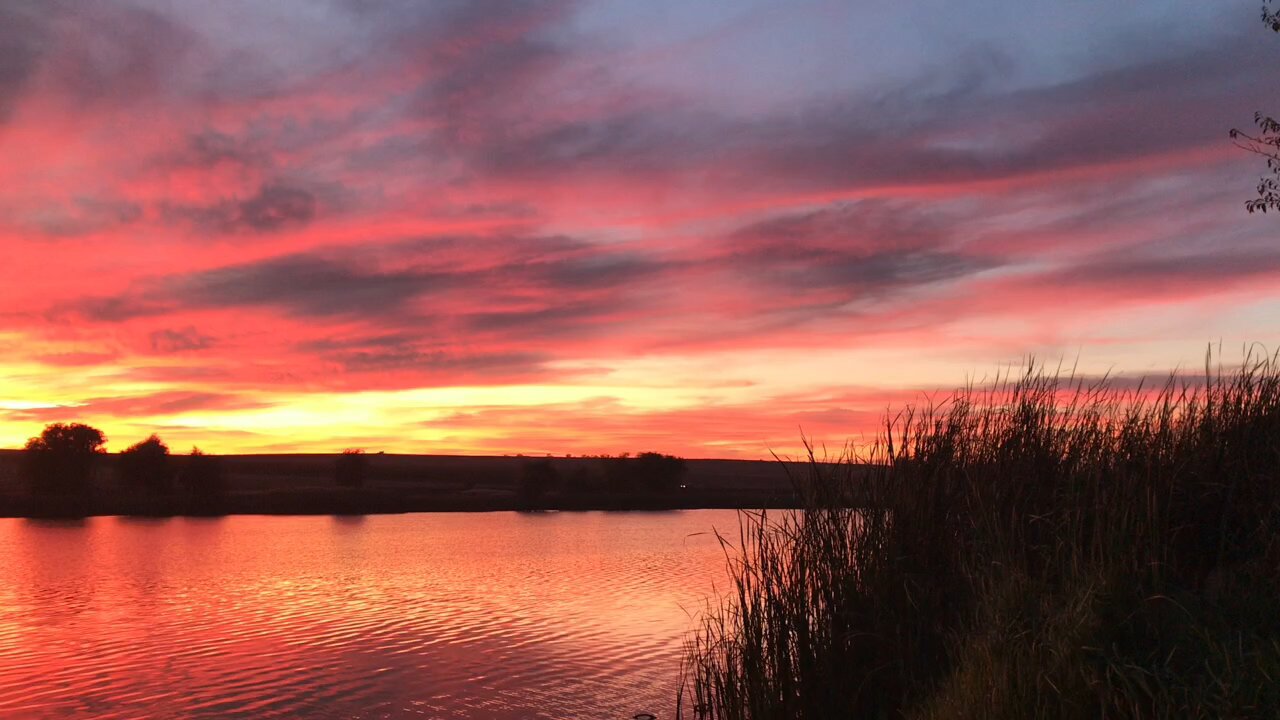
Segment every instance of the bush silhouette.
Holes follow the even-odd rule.
[[[547,493],[559,484],[560,476],[554,465],[548,459],[527,461],[523,463],[517,492],[520,503],[523,507],[530,508],[536,507]]]
[[[120,477],[128,485],[156,494],[168,494],[172,489],[172,473],[169,447],[155,434],[133,445],[121,452],[118,467]]]
[[[335,480],[337,485],[341,487],[363,487],[366,475],[368,461],[367,456],[362,449],[346,449],[335,459]]]
[[[34,494],[83,494],[89,491],[95,462],[102,453],[106,438],[100,430],[87,425],[76,423],[67,424],[55,423],[47,426],[38,437],[30,438],[23,449],[22,471]]]
[[[635,473],[643,487],[650,492],[659,493],[670,493],[679,488],[680,482],[686,471],[686,464],[682,458],[653,452],[646,452],[634,457]]]
[[[621,494],[643,492],[662,494],[674,492],[678,488],[686,470],[685,461],[679,457],[653,452],[645,452],[634,456],[623,454],[619,456],[603,458],[604,471],[607,488],[610,492]]]
[[[564,489],[567,495],[581,495],[599,491],[599,480],[585,467],[579,466],[574,468],[564,481]]]
[[[225,511],[225,504],[227,493],[221,458],[204,453],[194,446],[182,471],[182,483],[190,499],[189,510],[196,514],[219,514]]]

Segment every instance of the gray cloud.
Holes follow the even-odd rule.
[[[1250,116],[1261,98],[1257,89],[1266,84],[1268,39],[1248,29],[1212,45],[1162,47],[1159,55],[1143,55],[1150,47],[1122,53],[1110,66],[1091,68],[1079,78],[1058,84],[1008,91],[987,89],[995,84],[972,80],[970,71],[957,70],[953,88],[939,90],[939,95],[890,93],[881,99],[850,98],[816,106],[796,119],[769,119],[745,132],[775,139],[772,143],[754,142],[759,168],[794,180],[819,185],[855,185],[885,183],[944,182],[991,179],[1136,158],[1222,140],[1226,129]]]
[[[635,253],[597,251],[572,257],[560,258],[538,264],[529,269],[542,284],[554,289],[581,289],[622,287],[670,270],[673,264]]]
[[[178,316],[188,310],[255,308],[272,310],[317,324],[359,321],[367,333],[310,340],[295,346],[298,352],[313,354],[349,372],[401,369],[424,373],[446,370],[522,376],[539,371],[553,342],[636,329],[621,319],[644,309],[633,300],[633,294],[685,266],[631,251],[588,244],[562,236],[460,237],[448,236],[282,256],[257,262],[140,281],[116,296],[82,298],[55,306],[50,317],[72,316],[93,322],[115,323],[142,317]],[[149,337],[153,352],[176,353],[208,348],[214,340],[190,326],[153,331]],[[456,348],[458,342],[517,344],[515,350],[471,353]],[[459,256],[469,263],[457,266]]]
[[[304,342],[297,345],[297,349],[304,352],[325,353],[355,351],[397,349],[417,342],[417,336],[410,333],[397,332],[372,335],[366,335],[339,337],[327,337]]]
[[[862,203],[776,217],[753,223],[724,237],[717,251],[702,258],[676,258],[616,245],[596,245],[561,236],[432,237],[409,241],[288,255],[261,261],[140,282],[118,297],[85,298],[63,307],[91,320],[111,322],[190,309],[263,307],[301,318],[357,318],[375,330],[357,341],[311,341],[299,350],[323,355],[349,368],[440,363],[432,336],[501,338],[526,342],[574,339],[603,334],[640,333],[665,311],[654,304],[655,290],[714,277],[768,289],[753,312],[763,317],[807,302],[815,313],[829,312],[834,304],[882,296],[972,275],[996,264],[947,246],[951,241],[938,220],[918,208]],[[176,350],[200,342],[200,336],[165,334],[152,340]],[[689,312],[709,312],[712,308],[688,307]],[[727,324],[743,318],[723,317]]]
[[[215,344],[215,338],[202,334],[195,328],[191,326],[179,329],[165,329],[154,331],[148,335],[151,350],[162,353],[175,353],[207,349]]]
[[[998,266],[997,261],[948,252],[914,250],[902,252],[889,251],[854,257],[832,256],[828,262],[818,262],[804,276],[797,278],[800,283],[812,282],[819,285],[849,287],[861,292],[917,287],[959,278]]]
[[[269,166],[270,160],[267,151],[250,139],[207,128],[190,134],[185,146],[173,152],[166,166],[212,168],[222,164],[229,164],[253,168]]]
[[[253,196],[241,199],[224,201],[211,205],[166,205],[161,212],[167,219],[188,223],[205,232],[214,234],[265,233],[304,226],[313,221],[317,213],[317,200],[311,192],[303,188],[283,183],[264,184]]]
[[[327,358],[339,363],[346,372],[381,372],[395,370],[410,370],[422,373],[448,372],[449,377],[456,380],[458,374],[481,375],[518,375],[527,376],[539,371],[547,356],[534,353],[458,354],[437,350],[422,351],[409,348],[391,350],[357,351],[343,353]]]
[[[428,274],[412,272],[378,272],[359,269],[320,256],[296,255],[256,263],[143,281],[118,296],[84,298],[57,305],[51,313],[54,318],[70,312],[95,322],[119,322],[141,317],[162,315],[179,310],[196,308],[275,307],[295,316],[312,317],[358,316],[372,320],[400,311],[411,301],[434,285],[438,278]]]
[[[52,3],[44,0],[10,0],[0,4],[0,123],[8,119],[37,69],[47,46]]]
[[[126,396],[92,397],[78,402],[73,406],[66,406],[6,411],[9,417],[16,420],[45,422],[60,421],[93,415],[121,417],[141,417],[159,415],[177,415],[192,411],[211,410],[241,410],[268,407],[267,403],[249,399],[235,394],[179,391],[168,391],[153,394]]]
[[[18,213],[16,218],[18,225],[39,235],[54,239],[80,236],[131,225],[139,221],[143,214],[141,206],[131,201],[96,197],[77,197],[67,202],[44,202],[38,211]]]
[[[1154,255],[1148,250],[1105,253],[1053,273],[1050,282],[1077,285],[1115,285],[1136,290],[1154,284],[1163,284],[1172,290],[1193,286],[1214,285],[1221,286],[1232,281],[1280,273],[1280,251],[1268,250],[1245,251],[1241,250]]]
[[[471,162],[480,173],[509,177],[525,177],[570,171],[612,174],[673,172],[707,157],[726,138],[703,140],[699,131],[700,121],[688,116],[679,128],[665,124],[655,114],[635,113],[630,115],[579,120],[545,126],[517,136],[495,127],[491,135],[471,149]]]
[[[59,52],[51,56],[48,67],[51,89],[78,106],[111,105],[129,107],[173,94],[185,94],[190,78],[184,60],[201,50],[202,40],[181,21],[171,15],[131,4],[118,3],[58,3]]]
[[[73,12],[81,25],[100,23],[103,35],[70,56],[56,76],[80,98],[174,95],[182,101],[216,105],[227,98],[260,99],[325,88],[354,98],[384,80],[405,91],[348,111],[296,118],[275,110],[248,129],[197,129],[175,154],[198,167],[226,162],[267,169],[284,154],[290,177],[308,177],[308,188],[277,180],[246,196],[203,207],[171,202],[161,215],[213,233],[271,232],[314,222],[321,207],[315,187],[334,181],[333,168],[415,174],[411,182],[429,185],[513,177],[529,180],[577,172],[679,179],[706,172],[762,190],[773,188],[848,188],[868,185],[993,179],[1147,155],[1223,139],[1223,129],[1247,120],[1267,85],[1268,37],[1253,25],[1199,46],[1176,37],[1161,46],[1099,40],[1107,60],[1053,84],[1013,86],[1005,81],[1017,64],[1006,50],[984,46],[964,48],[915,78],[876,90],[846,91],[784,108],[748,114],[658,88],[632,86],[590,39],[573,34],[575,2],[377,3],[333,1],[325,31],[279,39],[279,54],[257,41],[218,47],[208,11],[157,12],[121,5]],[[9,51],[15,60],[0,60],[0,113],[9,87],[21,84],[39,57],[39,46]],[[5,12],[29,25],[42,14],[38,4],[6,5]],[[371,140],[343,150],[339,164],[320,162],[357,132]],[[585,110],[558,114],[547,109],[585,98]]]
[[[919,248],[936,246],[948,240],[945,220],[927,207],[914,203],[868,200],[857,202],[838,202],[821,208],[780,214],[748,224],[732,232],[727,240],[735,251],[786,259],[794,253],[801,256],[815,248],[837,249],[846,252],[864,252],[896,248]]]
[[[639,173],[670,178],[717,169],[748,180],[754,188],[846,188],[882,184],[936,183],[994,179],[1137,158],[1223,140],[1226,129],[1249,118],[1257,105],[1266,101],[1271,40],[1250,26],[1208,45],[1173,42],[1163,47],[1128,47],[1116,50],[1108,64],[1085,68],[1075,79],[1010,90],[1002,80],[1011,61],[996,51],[959,54],[925,77],[876,92],[829,97],[780,112],[743,116],[661,93],[618,104],[620,111],[566,119],[513,121],[506,112],[523,106],[534,82],[514,82],[493,87],[482,105],[471,108],[464,141],[456,147],[478,175],[527,178],[582,172],[629,176]],[[583,61],[564,57],[537,72],[563,76]],[[593,76],[600,98],[620,90],[606,71]],[[446,104],[429,110],[445,124],[457,113]],[[493,71],[504,78],[500,63]]]
[[[482,333],[497,333],[506,338],[541,339],[562,338],[573,335],[583,335],[595,328],[612,314],[622,310],[623,306],[617,302],[559,303],[534,309],[472,313],[459,318],[463,326],[471,332]]]
[[[940,282],[959,279],[999,266],[1003,261],[964,252],[951,234],[947,217],[920,204],[864,201],[855,203],[838,203],[807,211],[787,213],[753,222],[730,233],[721,242],[723,263],[732,270],[773,286],[785,288],[791,298],[821,293],[825,304],[831,302],[829,292],[835,290],[845,301],[878,297]]]
[[[58,320],[70,312],[90,321],[111,323],[120,322],[136,318],[162,314],[173,309],[172,304],[163,303],[159,299],[143,293],[132,292],[116,296],[106,297],[89,297],[57,304],[48,314],[50,320]]]
[[[433,332],[401,332],[318,339],[298,344],[296,348],[302,352],[318,354],[323,360],[337,364],[347,372],[375,372],[399,370],[410,370],[421,373],[449,372],[453,375],[465,373],[501,375],[529,375],[541,371],[541,366],[550,356],[531,352],[495,353],[468,353],[431,346],[438,339]]]
[[[454,280],[446,274],[405,270],[380,271],[355,267],[349,263],[313,255],[293,255],[249,265],[235,266],[169,279],[164,284],[168,295],[182,305],[202,307],[275,306],[300,316],[328,316],[347,315],[376,317],[380,314],[399,311],[418,296],[447,286]]]
[[[289,226],[306,224],[314,218],[316,211],[316,200],[312,194],[299,188],[282,185],[268,185],[262,187],[256,195],[238,203],[237,213],[232,222],[233,227],[249,228],[260,232],[278,230]]]

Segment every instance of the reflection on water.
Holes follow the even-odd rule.
[[[97,518],[75,524],[0,519],[0,717],[128,717],[521,718],[629,718],[641,710],[671,718],[683,637],[723,572],[724,556],[709,529],[737,530],[733,511],[689,511],[676,513],[423,514],[359,517],[233,517],[218,519],[151,519]]]

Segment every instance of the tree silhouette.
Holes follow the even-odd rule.
[[[23,473],[30,484],[33,494],[60,494],[85,493],[89,490],[94,465],[98,456],[102,453],[106,438],[100,430],[87,425],[76,423],[67,424],[55,423],[47,426],[38,437],[30,438],[24,447],[22,467]]]
[[[362,449],[346,449],[335,459],[335,480],[337,485],[341,487],[363,487],[367,469],[367,456]]]
[[[170,465],[170,452],[168,446],[155,434],[133,445],[120,453],[119,466],[119,475],[128,484],[155,494],[168,494],[172,489],[172,471]]]
[[[1269,175],[1261,178],[1257,186],[1258,197],[1245,202],[1248,213],[1260,212],[1265,213],[1270,209],[1280,210],[1280,123],[1274,117],[1266,115],[1259,111],[1255,113],[1254,122],[1257,127],[1256,133],[1252,134],[1236,129],[1230,130],[1229,135],[1238,147],[1264,157]],[[1264,0],[1261,15],[1264,24],[1274,32],[1280,33],[1280,11],[1270,11],[1271,0]]]

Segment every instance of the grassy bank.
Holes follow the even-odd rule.
[[[735,584],[725,605],[708,613],[687,658],[681,715],[690,718],[1163,718],[1278,717],[1280,703],[1280,369],[1276,358],[1251,358],[1236,371],[1213,370],[1195,382],[1172,381],[1155,389],[1073,381],[1033,370],[985,389],[963,389],[944,402],[893,416],[865,458],[876,466],[861,478],[815,465],[800,482],[808,496],[808,512],[744,515],[740,536],[727,539]]]

